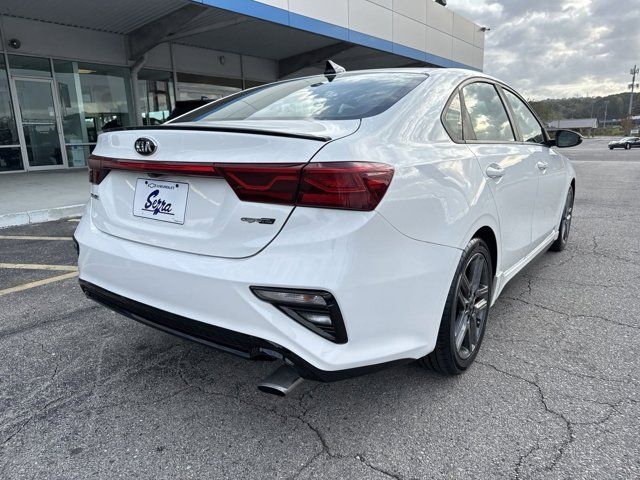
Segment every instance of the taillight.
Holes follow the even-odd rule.
[[[285,165],[281,164],[217,164],[216,168],[227,181],[240,200],[251,202],[285,204],[290,205],[295,203],[297,193],[300,180],[300,174],[304,164]]]
[[[111,170],[121,170],[142,172],[147,173],[168,174],[172,174],[192,176],[219,176],[212,164],[198,163],[170,162],[147,161],[115,159],[106,157],[95,156],[91,155],[89,159],[89,174],[91,183],[99,184]]]
[[[393,167],[379,163],[355,162],[338,162],[336,163],[311,163],[305,166],[303,170],[296,204],[302,206],[333,208],[368,211],[374,210],[383,198],[391,182],[394,172]]]
[[[393,178],[394,168],[384,163],[358,162],[332,162],[300,164],[217,164],[123,160],[94,156],[89,158],[90,178],[91,183],[99,184],[111,170],[124,170],[151,173],[196,176],[223,177],[234,191],[240,200],[250,202],[282,204],[289,205],[367,211],[373,211],[383,198]]]

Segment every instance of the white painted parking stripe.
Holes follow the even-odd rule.
[[[68,222],[80,222],[81,219],[79,218],[71,218],[73,219],[69,219]]]
[[[35,264],[20,264],[4,263],[0,263],[0,269],[13,269],[36,270],[59,271],[77,272],[77,267],[68,265],[57,265]]]
[[[42,236],[30,236],[8,235],[0,235],[0,240],[37,240],[42,241],[40,240],[61,241],[72,241],[74,237],[64,237]]]
[[[77,270],[73,272],[64,274],[32,282],[1,290],[0,291],[0,297],[8,294],[26,290],[40,286],[64,280],[76,277],[78,274]]]

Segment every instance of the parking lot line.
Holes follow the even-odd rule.
[[[0,235],[0,240],[40,240],[63,241],[72,241],[74,237],[66,237],[44,236],[30,236],[8,235]]]
[[[0,263],[0,269],[12,269],[35,270],[64,271],[71,272],[77,272],[77,267],[68,265],[57,265],[35,264],[20,264],[4,263]]]
[[[5,289],[0,290],[0,297],[11,293],[18,292],[44,285],[76,277],[78,274],[77,270],[73,272],[67,273],[60,275],[28,283]]]

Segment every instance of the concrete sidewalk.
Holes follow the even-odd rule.
[[[90,186],[86,169],[75,170],[34,172],[0,175],[0,228],[49,221],[74,216],[81,215],[89,196]]]

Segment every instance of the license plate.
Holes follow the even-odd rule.
[[[178,224],[184,224],[189,187],[188,183],[172,182],[140,178],[137,180],[134,199],[133,212],[134,216]]]

